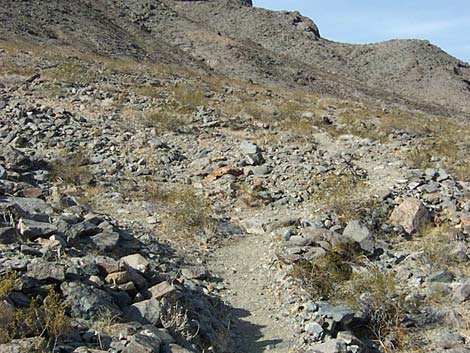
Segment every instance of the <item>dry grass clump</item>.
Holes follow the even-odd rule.
[[[328,252],[325,255],[311,261],[301,261],[293,265],[292,276],[301,282],[303,286],[313,298],[331,297],[342,283],[350,279],[352,275],[352,268],[351,264],[356,261],[359,253],[357,248],[352,244],[343,244]]]
[[[192,240],[196,237],[198,238],[202,236],[206,238],[212,235],[216,224],[214,216],[214,212],[209,201],[198,193],[192,186],[179,184],[170,186],[165,186],[155,183],[148,186],[146,191],[145,198],[161,205],[163,209],[162,226],[164,230],[172,234],[174,239],[182,242]]]
[[[419,257],[423,264],[430,265],[436,270],[448,269],[457,264],[458,262],[456,258],[452,256],[451,251],[457,235],[457,230],[446,223],[438,225],[430,225],[423,227],[420,231],[420,237],[418,237],[410,244],[420,255]]]
[[[16,274],[10,274],[0,280],[0,309],[0,344],[8,343],[15,339],[39,336],[45,338],[53,353],[58,341],[62,336],[71,331],[71,320],[66,314],[66,306],[60,299],[59,294],[53,289],[51,289],[40,305],[38,300],[32,300],[31,304],[26,308],[15,308],[10,306],[4,302],[8,295],[15,290]],[[41,351],[46,347],[31,347],[31,349]]]
[[[156,127],[158,131],[163,132],[176,132],[183,126],[188,123],[188,119],[184,116],[169,111],[155,110],[144,114],[144,117],[146,125]]]
[[[354,175],[348,174],[341,174],[329,173],[322,175],[316,176],[312,186],[313,196],[313,201],[316,207],[333,211],[337,216],[340,221],[346,223],[351,220],[362,218],[363,214],[374,207],[376,204],[376,200],[368,196],[367,189],[368,186],[364,179]]]
[[[385,352],[393,352],[402,348],[406,342],[407,331],[402,324],[405,318],[407,312],[404,293],[399,289],[394,273],[388,272],[384,272],[376,266],[372,266],[365,271],[353,274],[349,280],[342,283],[336,292],[334,300],[339,302],[346,303],[355,309],[362,312],[368,318],[362,335],[367,336],[375,340],[381,345]]]
[[[90,163],[88,155],[84,150],[78,150],[80,151],[69,153],[65,153],[50,164],[51,172],[51,178],[55,181],[60,181],[68,185],[75,186],[79,186],[88,185],[93,180],[93,176],[90,170],[89,163]]]

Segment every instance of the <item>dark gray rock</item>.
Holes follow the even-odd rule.
[[[160,347],[162,342],[159,337],[150,333],[147,334],[143,333],[139,333],[131,338],[130,342],[123,351],[123,353],[160,353]]]
[[[242,152],[245,156],[246,158],[246,162],[250,165],[254,165],[254,166],[263,164],[264,163],[264,159],[262,155],[261,149],[255,144],[245,140],[240,144],[240,148]]]
[[[451,272],[445,270],[441,270],[431,274],[430,276],[429,274],[429,281],[432,282],[438,282],[449,283],[453,281],[455,277]]]
[[[17,240],[17,232],[15,228],[9,227],[0,227],[0,243],[3,244],[11,244],[16,242]]]
[[[59,282],[64,281],[65,277],[65,271],[64,266],[53,262],[47,262],[43,260],[35,259],[27,266],[27,274],[28,276],[40,281],[54,281]]]
[[[124,314],[127,320],[131,321],[135,321],[144,324],[150,324],[154,325],[158,323],[160,319],[160,311],[161,313],[160,302],[157,300],[152,298],[152,299],[142,301],[134,304],[130,306],[124,310]]]
[[[91,240],[94,246],[98,249],[102,251],[109,251],[113,250],[116,246],[120,238],[119,234],[116,232],[110,232],[106,231],[91,237]]]
[[[336,306],[325,303],[319,303],[319,309],[318,314],[330,318],[335,322],[340,324],[345,325],[351,322],[355,315],[355,311],[349,307],[343,306]]]
[[[73,238],[92,236],[97,234],[101,232],[101,228],[90,222],[85,221],[75,224],[74,224],[69,228],[65,234],[67,237],[67,239],[75,239]]]
[[[31,220],[21,218],[18,224],[18,229],[20,234],[26,238],[30,240],[34,240],[38,238],[42,238],[47,237],[57,232],[58,229],[55,225],[48,223]]]
[[[122,314],[117,305],[115,304],[111,295],[100,289],[77,282],[64,282],[61,286],[62,291],[66,299],[66,303],[70,306],[72,317],[88,320],[96,320],[101,318],[105,315],[109,315],[109,317],[118,316]]]
[[[20,217],[21,217],[42,222],[48,222],[53,213],[54,213],[52,207],[48,205],[45,201],[35,198],[29,198],[11,197],[0,201],[7,203],[14,212]]]

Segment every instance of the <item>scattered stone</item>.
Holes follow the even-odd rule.
[[[96,248],[102,251],[110,251],[114,249],[117,245],[120,238],[119,234],[115,232],[108,232],[106,231],[91,237],[92,242]]]
[[[262,155],[261,149],[255,144],[248,141],[243,141],[240,145],[241,150],[244,155],[246,156],[246,160],[249,165],[254,165],[254,166],[263,164],[264,163],[264,159]]]
[[[103,315],[109,315],[109,317],[118,317],[122,314],[119,308],[115,303],[111,295],[100,289],[77,282],[65,282],[60,285],[71,311],[72,317],[88,320],[99,320],[103,318]]]
[[[319,303],[319,315],[325,316],[325,317],[333,319],[333,321],[341,324],[346,325],[352,321],[355,315],[355,311],[349,307],[338,305],[340,306],[334,306],[329,304],[323,303]]]
[[[16,242],[17,240],[17,233],[15,228],[9,227],[0,227],[0,243],[3,244],[12,244]]]
[[[123,351],[123,353],[160,353],[160,347],[162,343],[158,336],[154,336],[146,335],[141,333],[132,337],[129,343]]]

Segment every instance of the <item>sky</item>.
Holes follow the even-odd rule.
[[[323,0],[253,0],[254,6],[276,10],[296,10],[313,20],[317,25],[323,38],[341,42],[354,43],[370,43],[393,39],[425,39],[440,47],[450,54],[466,62],[470,62],[470,0]]]

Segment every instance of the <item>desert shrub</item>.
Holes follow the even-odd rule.
[[[406,315],[406,306],[404,293],[402,293],[397,285],[395,274],[391,272],[385,272],[375,266],[372,266],[365,271],[353,274],[350,279],[342,284],[335,293],[334,301],[345,303],[364,314],[367,319],[364,330],[359,330],[362,336],[368,336],[380,343],[386,352],[391,352],[402,346],[406,335],[406,331],[402,324]]]
[[[162,227],[173,235],[174,239],[182,242],[202,236],[207,237],[211,235],[216,225],[214,216],[214,212],[209,201],[203,196],[198,193],[194,187],[180,184],[168,186],[168,185],[153,182],[147,185],[145,194],[142,196],[147,200],[152,201],[162,206]]]
[[[64,154],[52,162],[50,166],[51,172],[51,178],[55,181],[61,181],[69,185],[80,186],[89,184],[93,178],[89,165],[89,159],[88,155],[85,151],[81,150],[76,152]]]
[[[186,186],[180,186],[178,187],[173,187],[166,196],[166,201],[169,211],[171,222],[176,227],[182,231],[192,233],[199,231],[205,231],[209,229],[213,226],[213,212],[210,203],[203,197],[199,196],[193,188]]]
[[[0,321],[0,343],[7,343],[15,339],[39,336],[46,338],[48,345],[54,353],[57,342],[61,336],[71,331],[71,320],[66,314],[66,305],[60,300],[60,296],[55,290],[51,289],[40,305],[38,300],[32,300],[30,305],[25,308],[17,308],[11,307],[5,304],[1,304]],[[2,295],[8,295],[13,289],[10,284],[14,277],[5,277],[0,283],[0,288],[2,288]]]
[[[448,269],[459,262],[457,260],[451,253],[452,248],[457,235],[457,230],[446,223],[434,226],[433,224],[423,227],[420,231],[420,236],[413,243],[413,248],[414,248],[421,253],[420,260],[426,265],[431,265],[436,270]]]
[[[376,206],[377,200],[367,195],[367,185],[364,179],[352,174],[341,174],[330,173],[316,176],[312,183],[313,199],[315,206],[319,206],[324,209],[332,210],[337,216],[339,220],[345,223],[354,219],[361,219],[363,215]]]
[[[179,104],[178,112],[183,113],[191,113],[198,107],[207,104],[208,99],[202,89],[196,87],[192,87],[188,85],[181,85],[174,88],[172,92],[173,99]]]
[[[293,265],[292,276],[301,282],[302,287],[306,289],[313,298],[330,297],[341,283],[350,279],[352,275],[352,268],[351,264],[355,261],[358,254],[357,248],[352,244],[347,243],[341,245],[326,253],[325,255],[311,261],[303,260]]]
[[[144,121],[146,125],[156,127],[158,131],[163,132],[175,132],[179,130],[183,126],[188,123],[188,118],[170,109],[165,111],[159,110],[150,111],[144,114]]]

